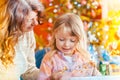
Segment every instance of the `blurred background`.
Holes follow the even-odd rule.
[[[78,14],[81,18],[84,24],[84,28],[86,32],[88,39],[88,49],[91,55],[93,61],[97,64],[98,68],[103,75],[120,75],[120,0],[80,0],[40,0],[43,4],[45,8],[45,17],[40,21],[40,25],[35,26],[34,31],[36,40],[37,44],[36,42],[37,47],[36,50],[45,48],[51,38],[51,30],[54,22],[57,17],[65,13],[70,12]]]

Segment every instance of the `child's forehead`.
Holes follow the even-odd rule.
[[[70,27],[62,26],[64,27],[59,28],[56,33],[60,33],[67,34],[65,33],[70,34],[72,30],[71,31]]]
[[[62,29],[60,29],[56,32],[55,36],[60,37],[73,37],[73,36],[70,30],[66,28]],[[74,35],[74,37],[75,37],[75,36]]]
[[[58,33],[60,31],[67,32],[71,32],[72,30],[71,31],[71,26],[69,26],[64,23],[58,26]]]

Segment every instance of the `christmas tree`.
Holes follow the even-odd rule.
[[[80,16],[84,23],[86,32],[87,32],[87,31],[90,26],[88,26],[88,23],[96,21],[99,21],[101,18],[101,5],[99,0],[41,0],[41,1],[45,7],[45,15],[46,15],[44,19],[43,20],[42,22],[41,20],[41,24],[35,27],[34,31],[35,31],[36,38],[38,47],[43,48],[41,47],[45,47],[50,39],[50,37],[51,29],[56,18],[61,15],[68,12],[72,12],[78,14]]]

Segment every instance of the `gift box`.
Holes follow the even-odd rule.
[[[120,65],[114,64],[110,64],[110,75],[120,75]]]

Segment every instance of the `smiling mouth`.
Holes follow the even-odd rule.
[[[67,49],[65,48],[61,48],[66,51],[71,50],[71,48]]]

